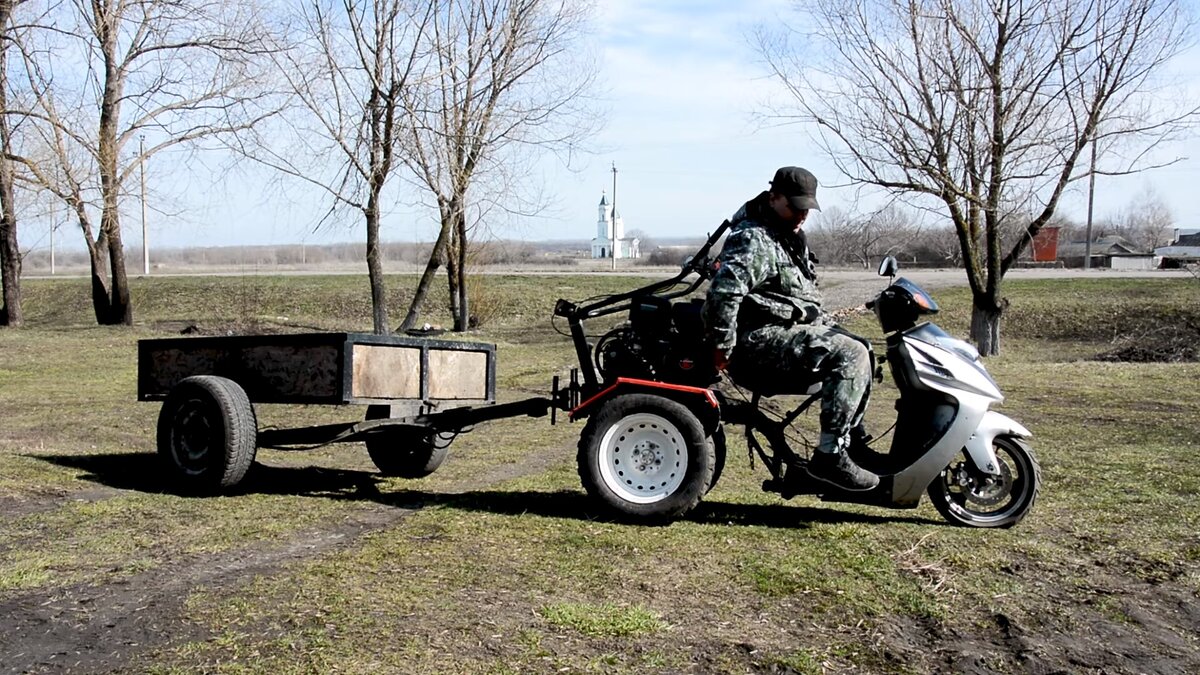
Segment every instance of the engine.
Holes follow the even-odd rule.
[[[596,344],[594,352],[597,369],[604,382],[610,382],[619,377],[626,377],[705,387],[718,380],[709,349],[704,345],[701,315],[702,299],[674,302],[653,296],[634,299],[630,309],[629,320],[603,336]]]

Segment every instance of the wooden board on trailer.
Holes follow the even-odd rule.
[[[495,401],[495,344],[355,333],[308,333],[285,335],[247,335],[139,340],[138,347],[138,400],[163,400],[175,383],[193,375],[216,375],[238,382],[253,403],[367,404],[397,401],[491,403]]]

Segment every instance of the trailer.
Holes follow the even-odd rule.
[[[700,301],[684,299],[710,278],[716,267],[708,252],[730,225],[726,220],[676,276],[627,292],[577,303],[559,299],[553,315],[566,319],[579,365],[560,389],[558,376],[552,377],[549,395],[500,404],[496,402],[496,350],[493,344],[354,333],[197,337],[140,340],[138,347],[138,399],[163,402],[157,425],[157,450],[183,489],[218,491],[238,485],[252,464],[258,448],[304,450],[341,442],[363,442],[374,464],[386,475],[414,478],[429,475],[444,462],[452,439],[481,422],[519,416],[549,416],[552,425],[561,409],[572,422],[585,420],[576,458],[582,486],[601,506],[619,516],[643,520],[668,520],[685,514],[718,482],[726,458],[721,408],[730,407],[711,387],[717,376],[701,338]],[[257,427],[255,404],[366,405],[366,415],[352,422],[282,429]],[[628,320],[603,336],[588,336],[583,322],[628,311]]]
[[[496,350],[494,344],[355,333],[308,333],[279,335],[246,335],[149,339],[138,342],[138,401],[162,401],[157,427],[157,449],[173,477],[185,487],[214,492],[232,488],[242,480],[260,448],[300,450],[344,442],[363,442],[373,463],[386,475],[414,478],[429,475],[444,462],[453,436],[481,422],[515,416],[542,416],[578,403],[572,390],[559,390],[555,377],[550,397],[535,397],[505,404],[496,404]],[[348,423],[280,429],[258,429],[255,404],[366,405],[365,417]]]

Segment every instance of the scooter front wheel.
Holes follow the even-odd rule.
[[[996,438],[993,444],[999,464],[1000,476],[994,477],[978,472],[964,455],[957,456],[928,487],[928,494],[934,506],[945,519],[957,525],[985,528],[1011,527],[1025,517],[1036,501],[1041,485],[1040,465],[1028,444],[1016,437],[1003,436]]]
[[[589,419],[580,439],[577,459],[580,478],[585,490],[612,512],[627,518],[654,521],[668,520],[681,516],[696,506],[713,482],[716,460],[714,442],[706,436],[700,420],[685,406],[675,401],[651,394],[629,394],[615,397],[603,404]]]

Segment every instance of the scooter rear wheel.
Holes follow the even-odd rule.
[[[961,455],[949,464],[929,486],[928,494],[934,506],[945,519],[957,525],[984,528],[1004,528],[1013,526],[1027,515],[1036,501],[1041,485],[1040,465],[1028,444],[1016,437],[1003,436],[995,439],[993,443],[1002,477],[989,479],[975,470],[968,459]]]

